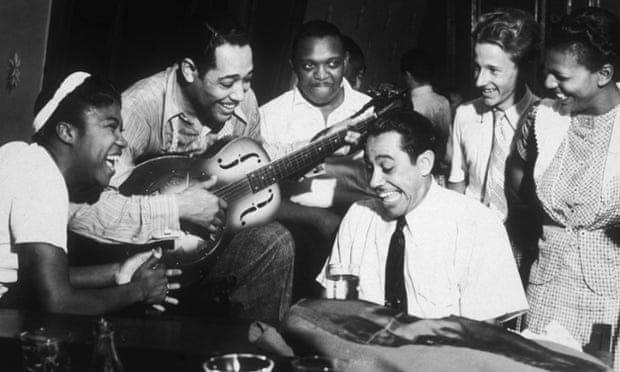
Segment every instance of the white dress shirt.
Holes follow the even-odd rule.
[[[457,315],[479,320],[484,320],[526,310],[528,305],[505,229],[495,214],[480,204],[456,192],[442,188],[434,182],[422,203],[406,215],[407,224],[403,231],[405,238],[405,276],[409,314],[425,318],[433,318]],[[355,202],[346,214],[342,222],[328,263],[341,263],[345,265],[360,265],[359,298],[380,304],[384,304],[385,266],[391,236],[397,221],[383,219],[378,199]],[[316,280],[325,285],[325,269]]]

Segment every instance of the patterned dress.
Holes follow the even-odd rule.
[[[615,371],[620,371],[620,355],[618,351],[618,319],[620,315],[620,178],[619,174],[620,150],[618,138],[620,137],[619,106],[600,116],[582,115],[570,116],[558,114],[552,104],[541,103],[537,113],[529,116],[525,123],[517,144],[517,149],[524,160],[531,156],[531,141],[535,141],[537,156],[534,174],[537,196],[544,215],[542,236],[539,242],[539,255],[531,270],[527,294],[530,308],[527,318],[527,326],[534,332],[542,332],[549,322],[556,321],[563,326],[584,346],[589,343],[593,325],[599,323],[611,325],[613,334],[609,344],[613,347]],[[558,149],[554,152],[544,154],[544,146]],[[565,123],[564,127],[555,122],[554,117]]]

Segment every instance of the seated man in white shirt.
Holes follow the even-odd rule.
[[[261,106],[261,133],[267,145],[267,150],[272,158],[280,158],[309,143],[321,133],[341,127],[337,124],[350,117],[359,110],[370,100],[369,96],[354,90],[344,77],[345,67],[348,63],[348,56],[343,46],[342,36],[336,26],[326,21],[316,20],[305,23],[296,34],[292,45],[291,64],[297,78],[297,86]],[[366,185],[361,153],[329,157],[319,171],[297,182],[282,186],[288,200],[283,201],[278,219],[291,229],[296,239],[296,260],[304,262],[304,267],[313,271],[307,279],[312,284],[327,255],[342,215],[353,201],[368,197],[370,193]],[[311,251],[307,258],[302,244],[307,245]]]
[[[479,320],[507,319],[507,314],[514,315],[523,312],[528,306],[506,233],[501,221],[494,213],[476,201],[458,193],[438,186],[431,175],[438,141],[430,122],[418,113],[399,109],[387,113],[371,125],[365,145],[365,160],[370,177],[369,183],[377,198],[354,203],[343,219],[328,263],[359,266],[359,299],[392,306],[415,316],[430,318],[457,315]],[[398,220],[403,220],[404,250],[399,269],[386,273],[388,261],[388,251]],[[393,286],[396,281],[403,284],[395,302]],[[325,286],[327,277],[324,271],[317,280]]]

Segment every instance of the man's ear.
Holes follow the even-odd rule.
[[[416,164],[419,168],[421,174],[425,176],[430,175],[434,165],[435,161],[435,155],[431,150],[427,150],[418,155],[416,162]]]
[[[193,83],[198,77],[198,71],[196,66],[194,62],[189,58],[185,58],[180,62],[180,67],[181,75],[184,81],[189,84]]]
[[[60,141],[66,144],[74,144],[77,139],[77,128],[66,122],[62,121],[57,123],[55,129],[56,129],[56,133]]]
[[[597,82],[600,88],[608,84],[613,81],[614,71],[614,67],[610,64],[605,64],[599,69],[598,74],[598,80]]]
[[[344,62],[343,60],[344,66],[345,70],[346,69],[350,61],[350,54],[347,50],[345,53]]]

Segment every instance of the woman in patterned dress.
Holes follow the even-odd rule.
[[[618,320],[620,312],[620,91],[615,83],[620,75],[620,20],[603,9],[589,8],[570,15],[552,30],[546,43],[546,68],[545,85],[555,96],[554,100],[544,100],[530,111],[516,139],[516,150],[509,159],[507,178],[514,188],[518,185],[520,190],[527,189],[527,179],[533,180],[536,205],[541,215],[542,231],[538,245],[538,256],[531,269],[527,291],[530,308],[525,324],[534,332],[541,333],[552,320],[564,326],[584,347],[590,343],[594,324],[608,325],[612,335],[606,340],[614,351],[615,370],[620,372],[620,354],[618,350]]]

